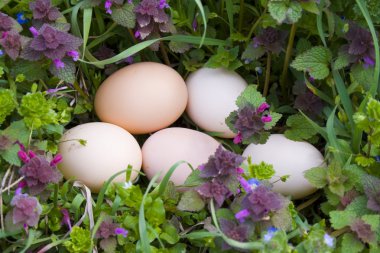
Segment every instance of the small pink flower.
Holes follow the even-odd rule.
[[[63,208],[62,210],[61,208],[61,213],[63,214],[62,223],[62,224],[66,224],[71,232],[72,227],[71,225],[70,216],[68,210]]]
[[[2,39],[4,39],[8,36],[9,32],[5,31],[7,32],[3,32],[1,38]]]
[[[265,115],[261,117],[262,122],[267,123],[271,122],[272,121],[272,117],[269,115]]]
[[[250,214],[249,210],[245,209],[242,210],[235,214],[235,218],[241,222],[244,222],[245,218],[249,216]]]
[[[265,102],[263,103],[258,107],[257,112],[260,113],[261,113],[270,108],[270,105]]]
[[[53,62],[55,66],[57,69],[61,69],[65,67],[65,64],[60,60],[62,59],[54,59]]]
[[[29,31],[32,33],[33,37],[37,37],[39,34],[38,30],[34,27],[33,26],[29,28]]]
[[[136,39],[141,38],[141,35],[139,31],[136,31],[134,34],[135,38],[138,38]]]
[[[25,163],[28,163],[30,159],[26,152],[21,150],[19,152],[18,150],[18,154],[17,152],[19,158]]]
[[[242,142],[242,135],[240,131],[234,138],[233,141],[234,144],[238,144]]]
[[[79,60],[79,56],[80,56],[78,51],[72,50],[73,51],[68,51],[67,54],[68,56],[72,57],[73,61],[77,61]]]
[[[36,155],[33,151],[29,150],[28,153],[29,158],[34,158]]]
[[[238,174],[243,174],[244,172],[245,171],[241,168],[239,167],[237,168],[236,169]]]
[[[112,9],[111,11],[112,3],[110,0],[106,0],[105,3],[104,7],[105,7],[107,15],[108,14],[112,14]]]
[[[57,154],[50,163],[50,166],[55,166],[62,161],[63,158],[61,154]]]
[[[205,164],[201,164],[203,165],[199,165],[198,168],[201,172],[205,167]]]

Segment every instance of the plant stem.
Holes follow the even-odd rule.
[[[340,236],[340,235],[345,233],[346,232],[350,231],[349,227],[345,227],[339,230],[337,230],[331,233],[331,236],[336,237]]]
[[[369,141],[369,137],[373,134],[373,130],[371,127],[370,129],[367,139],[368,137],[368,141],[367,145],[368,143],[367,156],[368,158],[371,157],[371,148],[372,144],[370,140]]]
[[[256,21],[252,26],[249,32],[248,37],[248,41],[251,41],[249,40],[252,36],[254,31],[259,24],[263,18],[263,16],[266,12],[267,8],[265,8],[262,14]]]
[[[311,205],[312,204],[321,197],[321,194],[319,194],[317,195],[303,203],[299,205],[296,209],[298,211],[300,211],[305,208]]]
[[[241,32],[242,28],[243,19],[244,15],[244,0],[240,0],[240,9],[239,16],[238,27],[238,31]]]
[[[171,63],[170,62],[167,52],[165,48],[165,46],[162,41],[161,41],[159,46],[161,54],[166,65],[170,66]]]
[[[286,97],[286,83],[288,72],[289,64],[293,49],[294,41],[295,36],[297,27],[296,24],[293,24],[291,28],[286,52],[285,59],[283,67],[282,76],[281,74],[280,84],[283,96]]]
[[[265,82],[263,92],[263,96],[266,97],[268,95],[269,85],[271,70],[271,54],[272,53],[268,52],[267,59],[266,69]]]

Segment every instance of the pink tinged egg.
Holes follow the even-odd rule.
[[[217,141],[208,135],[194,130],[174,127],[161,130],[155,133],[148,138],[142,147],[143,161],[143,170],[149,179],[152,179],[157,173],[162,172],[158,181],[161,181],[168,170],[177,162],[183,160],[191,164],[194,169],[197,169],[199,165],[207,162],[209,157],[214,154],[219,145]],[[190,167],[186,164],[181,164],[175,171],[171,177],[171,181],[173,181],[175,185],[182,185],[191,172]]]
[[[235,102],[238,97],[243,91],[247,85],[246,81],[239,75],[235,72],[220,68],[216,69],[206,68],[201,68],[190,75],[186,81],[189,97],[186,111],[190,118],[201,128],[209,132],[218,132],[220,137],[229,138],[233,138],[236,134],[232,132],[226,124],[225,120],[233,110],[238,110]]]
[[[265,144],[251,144],[243,151],[243,157],[251,156],[253,164],[257,164],[263,161],[263,162],[274,165],[273,167],[276,172],[275,177],[272,178],[272,182],[278,181],[278,182],[274,183],[274,191],[290,196],[294,199],[300,199],[309,195],[315,192],[316,188],[312,186],[304,176],[305,171],[314,167],[318,167],[325,166],[323,155],[312,145],[306,142],[298,142],[287,139],[283,134],[272,134]],[[286,182],[279,181],[279,177],[289,175],[289,177]]]
[[[138,143],[132,135],[122,128],[112,124],[99,122],[93,122],[79,125],[67,131],[63,136],[59,145],[59,152],[62,156],[62,161],[58,166],[65,178],[68,179],[73,178],[81,181],[94,192],[99,192],[105,181],[118,172],[126,169],[130,164],[134,170],[131,176],[131,180],[134,180],[137,176],[142,164],[142,154]],[[113,182],[125,182],[127,174],[123,173],[116,177]],[[82,145],[78,140],[83,140],[86,145]]]
[[[98,116],[102,121],[118,125],[133,134],[143,134],[153,132],[167,127],[176,121],[182,114],[186,107],[188,96],[185,82],[181,76],[173,69],[163,64],[151,62],[143,62],[130,65],[119,70],[106,79],[97,91],[95,99],[95,109]]]

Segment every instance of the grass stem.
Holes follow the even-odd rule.
[[[293,49],[294,41],[295,36],[297,27],[296,24],[293,24],[291,28],[287,47],[286,52],[285,59],[284,63],[281,77],[280,82],[282,93],[283,96],[286,97],[286,86],[288,73],[290,58],[291,58]]]
[[[265,78],[265,82],[263,91],[263,95],[265,98],[268,94],[269,88],[270,77],[271,71],[271,53],[268,52],[267,58],[266,71]]]

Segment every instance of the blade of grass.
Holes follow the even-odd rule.
[[[83,48],[82,52],[84,52],[85,52],[90,30],[92,19],[92,8],[85,8],[83,12],[83,44],[82,48]],[[84,54],[82,53],[82,59],[84,58]]]
[[[312,120],[301,111],[299,109],[299,111],[304,117],[313,127],[326,141],[328,140],[327,133],[325,129],[321,127]]]
[[[376,61],[375,65],[374,78],[375,82],[371,85],[369,93],[374,97],[375,97],[379,91],[377,90],[380,88],[379,84],[380,66],[380,53],[379,42],[376,34],[376,30],[374,26],[365,3],[361,0],[355,0],[358,5],[366,21],[372,36],[373,42],[375,49],[375,61]]]
[[[201,14],[201,15],[203,22],[204,29],[202,37],[199,44],[200,44],[199,47],[201,47],[204,43],[206,38],[207,26],[207,21],[205,13],[201,0],[194,0],[198,7]]]
[[[85,63],[94,65],[101,68],[105,65],[114,63],[134,54],[135,54],[142,50],[159,41],[170,41],[183,42],[193,44],[200,44],[202,40],[202,37],[183,35],[175,35],[171,36],[155,39],[149,40],[141,42],[123,51],[117,55],[107,59],[100,61],[90,61],[79,60]],[[216,39],[206,38],[203,43],[206,45],[219,45],[223,46],[227,44],[227,42],[220,40]]]
[[[322,42],[325,47],[327,47],[326,38],[325,34],[323,30],[323,12],[324,11],[320,10],[320,12],[317,16],[316,18],[317,20],[317,27],[318,33]],[[321,9],[324,6],[325,1],[323,0],[321,0],[320,3]]]
[[[328,140],[328,144],[330,144],[334,149],[335,150],[340,150],[340,146],[339,146],[335,131],[334,126],[334,122],[335,114],[337,107],[335,107],[332,111],[327,121],[326,126]],[[340,152],[338,152],[334,154],[334,155],[337,160],[342,166],[344,165],[344,161],[342,156]]]
[[[308,89],[312,91],[312,93],[319,97],[323,100],[329,104],[333,106],[335,105],[334,101],[326,94],[320,90],[310,83],[306,77],[305,78],[305,82]]]
[[[258,242],[245,242],[247,243],[237,241],[230,238],[225,235],[221,230],[217,220],[214,204],[213,200],[210,201],[210,206],[212,218],[215,226],[220,234],[220,235],[225,241],[227,243],[231,246],[234,247],[247,250],[259,250],[264,248],[264,246],[262,243]]]
[[[77,18],[78,18],[79,9],[80,9],[84,2],[80,2],[74,6],[71,15],[71,30],[74,35],[81,38],[82,37],[79,26]]]
[[[141,204],[139,210],[139,226],[140,240],[142,252],[146,253],[150,253],[151,251],[149,240],[147,232],[147,226],[145,218],[145,213],[144,204],[148,194],[150,190],[153,186],[155,182],[158,178],[160,175],[160,173],[157,173],[152,179],[149,184],[143,196]]]
[[[230,36],[232,35],[234,28],[233,11],[233,5],[232,0],[225,0],[226,4],[226,10],[228,18],[229,26]]]

